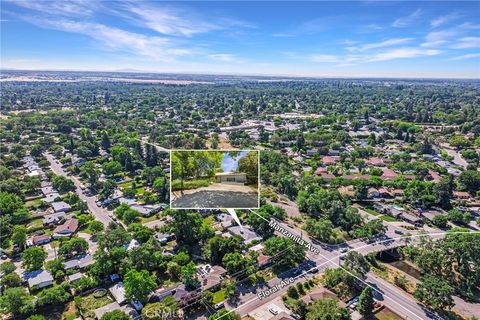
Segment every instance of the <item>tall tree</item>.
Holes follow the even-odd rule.
[[[374,301],[372,288],[370,286],[366,286],[368,287],[365,287],[360,295],[357,306],[357,309],[360,313],[361,314],[367,318],[371,318],[374,306]]]
[[[125,291],[127,299],[135,299],[143,303],[144,303],[148,300],[148,296],[157,286],[156,282],[154,277],[150,275],[148,271],[144,270],[139,271],[132,269],[126,273],[124,279]]]

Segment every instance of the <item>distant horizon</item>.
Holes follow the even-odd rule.
[[[97,70],[63,69],[24,69],[4,68],[0,67],[0,72],[56,72],[60,73],[67,72],[92,73],[135,74],[178,75],[217,76],[240,76],[263,77],[281,78],[304,79],[313,79],[317,80],[326,79],[353,79],[357,80],[368,79],[404,80],[480,80],[480,75],[474,78],[462,77],[431,77],[409,76],[399,76],[395,77],[381,76],[343,76],[323,75],[313,76],[315,75],[285,74],[240,73],[220,73],[196,71],[180,71],[176,72],[172,71],[153,71],[131,70]]]
[[[51,1],[2,0],[0,20],[2,31],[0,65],[2,69],[29,70],[122,72],[122,70],[136,70],[140,72],[245,75],[304,77],[392,78],[425,79],[480,79],[480,1],[299,1],[255,2],[225,1],[129,1],[75,0]]]

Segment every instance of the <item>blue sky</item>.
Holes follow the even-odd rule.
[[[58,1],[2,0],[1,15],[1,68],[57,70],[84,70],[217,73],[358,77],[457,77],[480,78],[480,2],[439,1],[435,2],[394,1],[280,2],[184,2],[96,1],[92,0]]]
[[[247,156],[247,151],[241,151],[238,155],[237,157],[231,157],[227,152],[223,153],[222,163],[221,166],[224,172],[234,172],[238,167],[238,160],[243,157]]]

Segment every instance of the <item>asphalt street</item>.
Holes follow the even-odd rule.
[[[227,191],[208,191],[204,190],[184,195],[172,200],[172,208],[258,208],[258,193],[250,193]]]
[[[50,168],[55,174],[64,176],[72,180],[76,187],[76,193],[79,195],[80,199],[86,202],[89,209],[98,221],[102,222],[106,228],[110,223],[114,222],[112,218],[109,215],[109,211],[101,207],[96,204],[97,198],[94,196],[87,196],[81,188],[82,184],[79,179],[73,176],[68,176],[64,169],[63,169],[54,156],[48,153],[43,154],[50,163]]]

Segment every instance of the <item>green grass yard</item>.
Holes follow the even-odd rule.
[[[390,216],[379,213],[372,209],[368,208],[363,208],[363,210],[387,222],[398,222],[398,220]]]
[[[225,289],[221,289],[213,293],[213,303],[215,304],[225,300],[226,298],[227,300],[227,295]]]

